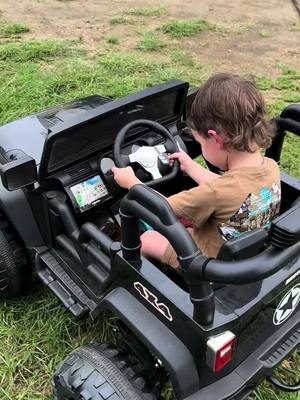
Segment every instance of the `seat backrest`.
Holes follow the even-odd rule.
[[[270,229],[270,238],[271,244],[279,248],[283,248],[291,246],[296,243],[300,240],[300,195],[292,205],[291,208],[284,213],[280,215],[272,221]]]
[[[269,232],[262,228],[247,232],[236,238],[225,242],[218,253],[217,259],[224,261],[231,261],[244,259],[252,257],[258,254],[269,244],[282,248],[291,246],[300,240],[300,195],[289,209],[285,212],[277,217],[271,222],[271,226]]]
[[[252,257],[260,253],[264,249],[266,245],[266,241],[268,237],[268,233],[265,229],[261,228],[247,232],[242,235],[238,237],[225,242],[221,248],[216,259],[224,261],[231,261],[244,259]]]

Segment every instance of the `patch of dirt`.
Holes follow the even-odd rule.
[[[215,71],[222,71],[245,72],[273,77],[279,73],[275,65],[279,62],[298,71],[300,63],[300,39],[299,16],[290,0],[270,0],[262,2],[258,0],[233,0],[229,2],[222,0],[184,0],[137,1],[129,0],[20,0],[13,7],[8,0],[0,0],[1,19],[8,22],[22,22],[32,30],[23,36],[27,38],[82,40],[86,46],[91,52],[100,48],[106,41],[108,36],[117,36],[120,41],[120,50],[130,51],[134,49],[139,38],[139,33],[153,29],[162,24],[167,20],[178,19],[197,19],[204,18],[220,27],[216,30],[204,32],[190,38],[182,39],[184,48],[192,53],[197,60],[204,66],[208,66]],[[166,13],[157,17],[147,17],[125,16],[131,20],[130,24],[111,25],[111,19],[116,15],[122,15],[132,7],[151,7],[163,5],[166,9]]]

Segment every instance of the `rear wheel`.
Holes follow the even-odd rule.
[[[5,299],[15,297],[21,295],[28,286],[30,279],[29,256],[28,256],[24,247],[18,239],[16,233],[8,220],[0,209],[0,299]]]
[[[136,366],[130,364],[128,355],[119,351],[111,345],[103,344],[85,346],[71,354],[61,365],[54,375],[54,399],[59,400],[156,400],[157,396],[150,392],[143,377],[138,374]]]

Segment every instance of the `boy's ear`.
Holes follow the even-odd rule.
[[[212,130],[208,130],[208,135],[215,140],[216,144],[218,145],[220,149],[223,149],[224,148],[224,144],[223,139],[216,131]]]

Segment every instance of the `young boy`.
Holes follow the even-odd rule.
[[[265,104],[260,93],[252,82],[229,74],[218,74],[211,77],[198,91],[190,111],[188,121],[195,139],[201,146],[203,157],[212,164],[225,171],[223,175],[217,175],[200,166],[184,152],[175,153],[170,156],[170,163],[177,159],[182,170],[192,178],[198,185],[193,188],[171,196],[167,200],[178,217],[189,221],[192,229],[187,227],[203,254],[209,257],[216,257],[224,241],[238,236],[249,230],[262,227],[268,228],[270,221],[279,213],[280,199],[280,173],[277,163],[271,159],[262,156],[260,150],[270,146],[275,130],[267,124],[265,117]],[[175,251],[164,237],[155,231],[147,231],[141,237],[143,255],[152,257],[176,268],[179,266]],[[133,186],[140,183],[130,166],[126,168],[113,168],[114,177],[117,183],[124,188],[129,189]]]

